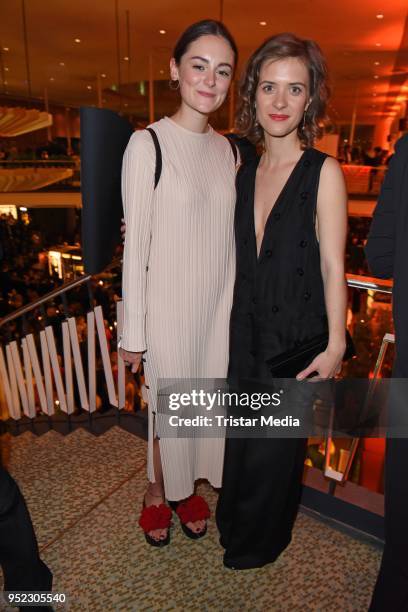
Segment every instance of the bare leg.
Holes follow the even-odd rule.
[[[146,507],[154,505],[158,506],[163,503],[165,503],[162,466],[161,462],[159,441],[156,437],[153,441],[153,462],[155,478],[155,482],[149,482],[147,490],[144,498]],[[157,529],[150,532],[148,534],[156,540],[164,540],[167,536],[167,529]]]
[[[145,495],[145,506],[158,505],[165,502],[164,485],[159,441],[156,437],[153,442],[153,460],[155,479],[154,483],[150,482]],[[205,529],[206,523],[205,519],[192,522],[188,522],[186,526],[195,533],[199,533]],[[157,529],[148,533],[155,539],[159,540],[167,538],[167,529]]]
[[[155,438],[153,441],[153,462],[155,478],[156,483],[151,483],[152,487],[153,486],[157,485],[160,489],[159,493],[164,495],[164,490],[163,475],[161,459],[160,452],[160,448],[159,439]]]

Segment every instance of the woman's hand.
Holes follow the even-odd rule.
[[[142,356],[142,352],[133,352],[127,351],[122,348],[119,348],[119,353],[121,357],[124,361],[126,365],[131,365],[131,372],[136,373],[140,366]]]
[[[124,219],[122,217],[121,222],[122,224],[120,229],[121,233],[122,241],[123,243],[125,241],[126,229],[126,224]]]
[[[321,380],[333,378],[340,373],[342,366],[342,360],[346,347],[338,349],[331,349],[328,347],[325,351],[316,356],[309,366],[295,376],[298,381],[305,380],[312,372],[317,372],[317,376],[313,376],[308,380]]]

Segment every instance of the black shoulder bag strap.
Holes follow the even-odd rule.
[[[154,188],[155,190],[160,179],[162,170],[162,154],[160,144],[156,132],[151,128],[146,128],[150,134],[152,138],[154,144],[156,155],[156,161],[154,181]]]
[[[233,153],[235,165],[237,165],[238,155],[237,146],[233,140],[227,135],[226,134],[226,138],[230,145]]]
[[[156,161],[154,183],[154,188],[155,190],[161,177],[162,167],[162,154],[160,144],[156,132],[151,128],[146,128],[150,134],[152,138],[154,144],[156,155]],[[234,159],[235,164],[237,164],[238,156],[237,147],[235,143],[231,139],[227,137],[227,139],[231,147],[233,153]]]

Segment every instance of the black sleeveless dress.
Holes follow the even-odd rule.
[[[319,247],[315,232],[316,205],[320,171],[326,155],[314,149],[307,149],[303,153],[279,196],[267,221],[259,257],[257,253],[254,219],[254,197],[256,173],[260,158],[256,157],[240,167],[237,179],[237,204],[235,216],[235,232],[237,255],[237,272],[230,326],[230,351],[229,374],[230,381],[245,378],[265,380],[271,377],[266,361],[326,331],[328,327],[320,265]],[[289,543],[299,503],[306,446],[306,439],[246,438],[227,438],[226,445],[222,488],[217,506],[216,519],[225,551],[224,564],[237,569],[260,567],[275,560]]]

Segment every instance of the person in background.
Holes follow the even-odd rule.
[[[342,157],[344,165],[345,164],[350,164],[351,162],[351,148],[349,144],[345,144],[343,148],[343,153]]]
[[[374,214],[365,250],[369,266],[373,275],[380,278],[394,279],[393,294],[393,309],[395,332],[395,360],[393,370],[393,378],[408,378],[408,184],[408,134],[398,141],[384,181]],[[385,546],[380,570],[370,608],[370,612],[383,612],[408,610],[408,455],[408,440],[403,438],[387,439],[385,470]]]
[[[351,163],[354,164],[360,164],[361,162],[361,152],[360,147],[356,146],[354,146],[351,150]]]
[[[369,176],[369,185],[368,192],[372,191],[374,184],[374,182],[378,174],[378,167],[383,163],[384,155],[382,148],[377,145],[374,149],[374,156],[370,158],[370,162],[368,165],[372,166]]]

